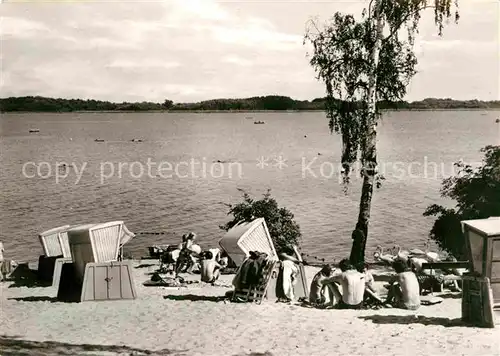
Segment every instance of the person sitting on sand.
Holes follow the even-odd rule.
[[[338,264],[342,272],[329,278],[330,286],[335,298],[339,302],[334,306],[339,309],[360,309],[363,307],[363,303],[365,288],[365,275],[357,270],[348,259],[344,259]],[[340,292],[336,283],[340,284],[342,288],[342,293]]]
[[[330,265],[324,265],[320,271],[314,276],[310,287],[309,300],[310,303],[315,306],[320,307],[326,305],[326,300],[325,291],[327,290],[329,279],[332,273],[332,269]]]
[[[218,279],[220,275],[220,271],[222,267],[214,258],[212,251],[206,251],[202,254],[201,265],[201,281],[214,284],[217,279]]]
[[[410,270],[415,274],[418,281],[419,282],[420,294],[424,294],[429,293],[433,291],[441,291],[444,281],[444,275],[435,271],[437,270],[431,269],[423,269],[423,264],[428,263],[426,259],[417,258],[412,258],[408,261]]]
[[[365,275],[365,282],[364,305],[374,305],[379,306],[383,304],[383,300],[378,296],[375,286],[375,280],[370,270],[369,264],[363,262],[359,271]]]
[[[398,260],[393,263],[393,267],[397,275],[391,279],[387,298],[385,304],[389,306],[394,306],[398,308],[412,310],[416,310],[421,306],[420,297],[420,288],[418,280],[414,272],[411,271],[407,264],[404,261]]]

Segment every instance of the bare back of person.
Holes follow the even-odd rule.
[[[208,283],[212,283],[216,281],[218,279],[219,275],[218,270],[220,269],[220,265],[215,261],[212,259],[203,259],[201,262],[201,280],[204,282]]]
[[[342,273],[340,281],[342,288],[342,299],[345,304],[352,305],[358,305],[363,302],[365,287],[365,275],[355,270],[349,270]]]
[[[420,306],[420,289],[418,280],[416,276],[413,272],[407,271],[398,274],[397,280],[401,289],[401,298],[400,302],[403,307],[410,309],[416,308]]]

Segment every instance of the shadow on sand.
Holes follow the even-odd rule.
[[[158,264],[150,263],[151,264],[146,263],[142,264],[141,264],[133,268],[137,269],[146,268],[154,266],[158,266]]]
[[[164,299],[168,300],[183,301],[201,301],[218,302],[222,302],[226,300],[230,300],[225,296],[209,296],[197,295],[189,294],[187,295],[168,295],[164,296]]]
[[[43,342],[23,340],[13,337],[0,336],[0,346],[3,355],[18,356],[31,356],[42,355],[46,356],[67,355],[94,355],[102,353],[110,353],[139,356],[148,355],[152,356],[169,355],[175,355],[177,356],[186,355],[186,351],[176,351],[167,349],[156,351],[136,349],[126,346],[110,345],[72,344],[48,341]]]
[[[459,327],[468,326],[459,318],[453,319],[438,317],[428,317],[412,315],[373,315],[371,316],[362,316],[358,317],[359,319],[370,320],[375,324],[398,324],[407,325],[411,324],[434,325],[438,325],[446,327]]]
[[[455,299],[461,299],[462,297],[462,293],[456,293],[448,292],[450,293],[439,294],[438,296],[442,298]]]
[[[61,302],[54,297],[42,296],[29,296],[27,297],[22,297],[12,298],[8,298],[8,300],[24,301],[29,302],[50,302],[54,303],[57,302]]]
[[[10,275],[7,280],[7,282],[14,282],[7,288],[12,288],[25,287],[29,288],[44,287],[48,287],[52,286],[52,281],[40,281],[38,278],[37,271],[30,269],[27,264],[20,264]]]

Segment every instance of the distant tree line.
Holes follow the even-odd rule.
[[[311,101],[306,101],[295,100],[289,97],[272,95],[239,99],[216,99],[192,103],[176,103],[167,99],[163,103],[145,102],[128,102],[116,103],[105,101],[93,100],[50,98],[38,96],[12,97],[0,99],[0,112],[63,112],[86,111],[162,111],[166,110],[173,111],[223,111],[292,110],[304,111],[309,110],[325,110],[326,98],[317,98]],[[489,101],[469,100],[465,101],[449,99],[441,99],[430,98],[420,101],[409,102],[403,101],[395,102],[379,101],[378,105],[380,109],[403,110],[429,110],[452,109],[481,109],[500,108],[500,101]]]

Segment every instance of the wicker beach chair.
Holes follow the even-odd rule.
[[[58,298],[62,300],[80,301],[93,300],[124,299],[135,299],[136,295],[135,288],[132,277],[131,265],[129,261],[120,261],[120,252],[124,244],[130,241],[135,235],[126,228],[123,221],[113,221],[105,223],[81,225],[68,230],[68,239],[73,261],[64,265],[59,285]]]
[[[249,251],[256,251],[267,254],[268,258],[275,261],[278,261],[278,257],[272,239],[270,235],[264,218],[259,218],[249,222],[243,222],[235,226],[224,235],[219,242],[220,246],[237,266],[241,266],[243,262],[249,255]]]
[[[63,226],[57,227],[46,231],[39,234],[39,239],[43,249],[44,255],[47,257],[53,257],[62,256],[66,258],[71,258],[71,253],[68,241],[67,230],[71,228],[71,225],[65,225]]]
[[[63,264],[71,261],[71,252],[69,246],[67,232],[71,227],[70,225],[63,225],[40,233],[38,237],[43,249],[43,255],[39,256],[38,269],[38,276],[40,280],[47,281],[52,281],[52,285],[57,285],[59,278],[61,269]]]

